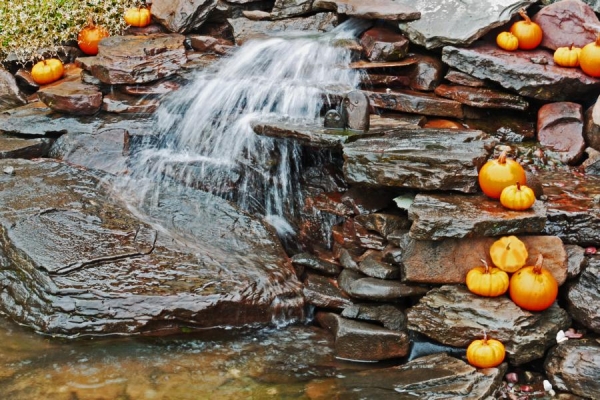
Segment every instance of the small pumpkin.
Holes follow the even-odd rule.
[[[471,292],[484,297],[496,297],[506,293],[509,287],[509,278],[507,273],[497,268],[489,266],[485,260],[481,260],[484,266],[477,266],[473,268],[467,273],[466,280],[466,285]]]
[[[78,35],[78,45],[83,52],[88,55],[94,55],[98,54],[98,43],[104,38],[109,36],[109,32],[105,28],[94,24],[91,15],[88,19],[88,25],[81,30]]]
[[[505,236],[495,241],[491,246],[489,252],[491,258],[494,265],[504,271],[510,273],[517,271],[527,263],[528,253],[527,249],[524,243],[515,236]]]
[[[536,48],[542,42],[543,34],[541,27],[536,23],[531,21],[531,20],[523,8],[519,10],[519,15],[524,19],[521,21],[517,21],[511,26],[510,31],[518,40],[518,48],[524,50],[531,50]]]
[[[499,199],[503,189],[508,186],[518,182],[522,185],[526,185],[526,175],[524,169],[518,162],[508,158],[506,151],[503,151],[497,160],[488,160],[479,171],[478,180],[480,186],[483,192],[490,198]]]
[[[533,190],[526,185],[522,185],[518,182],[514,185],[508,186],[502,190],[500,198],[500,203],[505,207],[511,210],[520,211],[529,209],[535,202],[535,195]]]
[[[505,346],[498,340],[489,338],[485,331],[484,333],[483,339],[478,339],[469,344],[466,354],[468,362],[473,366],[479,368],[490,368],[498,366],[504,361],[505,355]]]
[[[33,80],[38,84],[42,85],[54,82],[58,80],[63,76],[64,72],[64,68],[63,64],[60,60],[55,58],[44,60],[39,62],[34,65],[31,71],[31,75]]]
[[[151,11],[147,8],[131,8],[126,11],[124,15],[124,19],[127,24],[131,26],[138,27],[144,27],[150,24],[151,20]]]
[[[581,51],[579,57],[580,67],[584,73],[590,76],[595,77],[600,77],[600,33],[595,42],[590,43],[584,46]]]
[[[555,50],[553,58],[555,63],[560,66],[565,67],[576,67],[580,65],[580,61],[579,60],[582,49],[573,45],[570,47],[560,47]]]
[[[431,119],[426,122],[423,126],[423,128],[430,128],[451,129],[464,129],[465,127],[461,123],[450,120],[444,119]]]
[[[519,42],[516,36],[509,32],[502,32],[497,35],[496,41],[497,45],[501,48],[508,51],[512,51],[516,50],[519,46]]]
[[[551,272],[542,267],[543,257],[540,253],[538,257],[535,265],[522,268],[512,275],[509,287],[509,294],[514,303],[524,309],[531,311],[541,311],[546,309],[552,305],[556,299],[558,292],[558,284]]]

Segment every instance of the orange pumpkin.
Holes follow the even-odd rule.
[[[580,59],[581,48],[575,47],[572,44],[571,47],[560,47],[555,50],[553,57],[556,64],[560,66],[567,67],[576,67],[580,65],[579,57]]]
[[[515,185],[508,186],[502,190],[500,198],[500,203],[505,207],[511,210],[522,211],[530,208],[535,202],[535,195],[532,189],[525,185],[521,185],[518,181]]]
[[[64,68],[63,64],[60,60],[55,58],[44,60],[39,62],[34,65],[31,71],[31,75],[33,80],[38,84],[42,85],[54,82],[58,80],[63,76],[64,72]]]
[[[590,76],[598,78],[600,75],[600,34],[596,40],[596,41],[588,44],[582,48],[579,58],[580,66],[583,72]]]
[[[507,292],[509,285],[509,278],[506,272],[494,267],[490,267],[485,260],[480,260],[483,262],[483,266],[476,266],[467,273],[466,280],[466,285],[470,291],[478,295],[488,297],[497,297]]]
[[[508,51],[512,51],[516,50],[519,46],[519,42],[516,36],[509,32],[502,32],[497,36],[496,41],[497,45],[501,48]]]
[[[554,303],[558,293],[558,283],[551,273],[546,269],[542,267],[543,257],[540,253],[537,259],[535,266],[527,266],[517,271],[511,278],[509,288],[510,296],[514,303],[524,309],[531,311],[541,311],[546,309]]]
[[[78,35],[78,45],[83,52],[88,55],[96,55],[98,52],[98,44],[100,41],[102,39],[109,36],[109,32],[103,27],[95,25],[91,17],[89,17],[88,21],[88,25],[81,30]]]
[[[489,251],[491,259],[495,266],[506,272],[511,273],[515,272],[525,265],[528,257],[528,252],[524,243],[515,236],[505,236],[495,241],[491,246]]]
[[[504,361],[505,355],[505,347],[499,340],[488,338],[487,334],[484,331],[484,336],[482,340],[475,340],[468,346],[466,354],[468,362],[474,367],[483,368],[490,368],[498,366]]]
[[[536,48],[541,43],[543,36],[543,32],[539,25],[531,21],[524,9],[520,9],[519,13],[523,20],[515,22],[511,27],[510,31],[518,40],[519,49],[526,50],[531,50]]]
[[[131,8],[126,11],[124,17],[125,22],[130,26],[139,27],[144,27],[150,24],[151,20],[151,14],[149,9],[145,8]]]
[[[523,167],[516,161],[507,158],[507,154],[504,150],[497,160],[490,160],[483,166],[479,172],[478,178],[479,184],[483,192],[490,198],[499,199],[503,189],[508,186],[518,182],[523,185],[526,184],[526,176]]]
[[[426,122],[423,126],[423,128],[431,128],[452,129],[464,129],[464,125],[461,124],[457,122],[445,119],[431,119]]]

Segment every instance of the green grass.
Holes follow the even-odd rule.
[[[88,17],[91,16],[96,24],[101,25],[108,29],[111,34],[120,34],[125,27],[123,16],[125,9],[138,5],[144,2],[133,0],[0,0],[0,61],[5,59],[9,54],[14,54],[23,62],[33,60],[38,49],[55,47],[65,43],[70,40],[76,39],[78,32],[87,25]]]

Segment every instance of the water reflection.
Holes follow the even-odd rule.
[[[3,400],[46,399],[68,400],[81,399],[266,399],[308,399],[306,388],[310,382],[373,366],[347,363],[334,358],[331,337],[324,331],[308,326],[294,326],[279,330],[269,329],[237,331],[233,330],[186,334],[174,337],[148,337],[66,340],[41,336],[0,318],[0,392]]]

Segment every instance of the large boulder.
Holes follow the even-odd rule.
[[[431,0],[400,0],[399,3],[412,6],[421,11],[421,18],[415,21],[400,23],[400,29],[406,33],[411,41],[429,49],[438,48],[448,45],[467,46],[493,29],[501,26],[510,21],[511,17],[521,8],[536,3],[532,0],[486,0],[467,3],[461,0],[450,0],[438,3],[432,4]]]
[[[185,33],[195,30],[203,24],[212,10],[217,6],[219,0],[153,0],[151,11],[154,20],[158,22],[172,32]]]
[[[14,175],[0,175],[0,201],[3,205],[0,215],[1,304],[2,312],[18,322],[45,333],[59,335],[92,334],[125,334],[178,331],[182,326],[208,327],[271,323],[274,319],[283,322],[302,318],[303,303],[300,285],[275,234],[258,220],[241,213],[225,201],[194,190],[151,189],[139,200],[139,215],[118,202],[110,186],[102,182],[102,176],[61,163],[47,161],[1,160],[0,171],[8,166],[14,167]],[[140,189],[133,187],[130,193],[122,191],[124,198],[133,198]],[[160,198],[158,205],[153,202],[154,194]]]
[[[11,73],[0,67],[0,111],[16,107],[21,106],[27,103],[27,100],[23,93],[19,90],[15,77]]]
[[[40,100],[53,110],[58,112],[77,115],[92,115],[99,111],[102,105],[103,99],[102,93],[96,86],[79,82],[67,81],[55,85],[40,89],[37,93]]]

